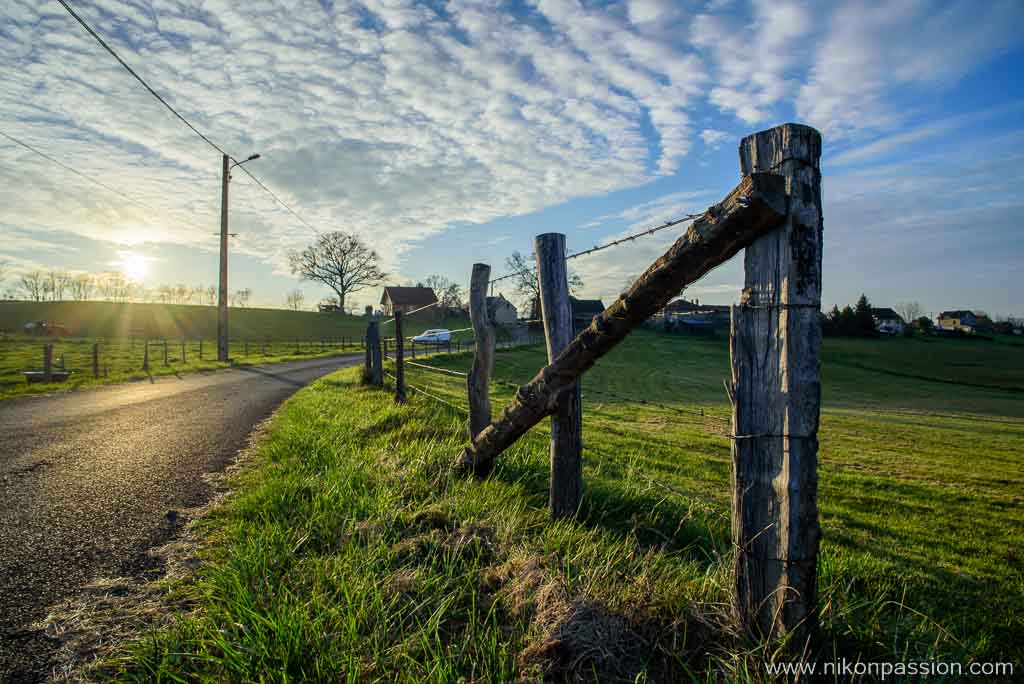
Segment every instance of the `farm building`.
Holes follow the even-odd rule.
[[[605,307],[601,300],[587,300],[570,297],[574,329],[577,333],[589,326],[595,316],[599,315],[604,311]]]
[[[489,317],[493,325],[505,327],[514,325],[517,320],[517,311],[516,307],[499,293],[498,297],[488,296],[486,302]]]
[[[983,326],[979,316],[972,311],[965,310],[942,311],[937,318],[938,328],[942,330],[965,333],[970,334],[981,330]]]
[[[692,301],[681,298],[669,303],[663,311],[664,323],[666,328],[682,332],[711,333],[720,328],[728,328],[730,324],[730,307],[726,305],[714,305],[702,304],[696,299]]]
[[[383,291],[380,303],[383,308],[384,315],[392,316],[397,312],[405,313],[437,303],[438,299],[432,288],[417,286],[410,287],[386,286]]]
[[[903,333],[906,326],[906,323],[900,315],[891,308],[885,307],[880,308],[872,308],[871,312],[875,325],[876,330],[880,333],[884,334],[895,335]]]

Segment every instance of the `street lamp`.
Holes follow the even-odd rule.
[[[228,189],[230,178],[230,171],[235,167],[260,158],[260,154],[253,154],[242,161],[235,161],[225,153],[222,158],[222,200],[220,246],[220,270],[218,304],[218,361],[229,362],[228,317],[228,292],[227,269],[228,245]]]

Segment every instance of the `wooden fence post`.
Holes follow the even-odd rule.
[[[468,401],[470,412],[470,434],[471,440],[491,423],[491,407],[489,393],[490,377],[493,370],[495,337],[487,309],[487,292],[491,268],[488,264],[477,263],[473,265],[470,287],[469,306],[472,326],[477,343],[472,365],[467,380]]]
[[[142,370],[148,372],[149,370],[149,342],[148,337],[144,342],[144,350]]]
[[[406,403],[406,393],[404,373],[404,344],[402,326],[402,311],[395,311],[395,328],[396,343],[395,360],[395,399],[396,403]]]
[[[186,350],[187,340],[183,339],[181,343],[181,360],[183,364],[187,362],[187,348]]]
[[[52,344],[44,343],[43,348],[43,378],[46,383],[52,382],[53,349]]]
[[[169,366],[168,347],[166,337],[163,340],[163,364],[165,367]]]
[[[740,304],[732,309],[731,333],[733,501],[732,534],[735,551],[733,607],[743,629],[756,639],[788,638],[798,653],[817,627],[816,569],[820,535],[817,505],[817,435],[820,407],[820,305],[822,249],[822,219],[819,163],[822,139],[815,129],[801,125],[787,124],[746,137],[740,145],[741,174],[774,173],[785,178],[788,211],[781,227],[756,239],[745,251],[745,282]]]
[[[203,359],[203,339],[201,338],[200,337],[198,351],[199,356],[199,360],[202,361]]]
[[[92,372],[94,378],[99,378],[100,374],[99,353],[99,343],[93,343],[92,348]]]
[[[367,377],[370,384],[378,387],[383,385],[383,373],[381,343],[379,327],[379,322],[373,321],[368,324],[366,343],[367,345],[367,358],[368,362],[367,371]]]
[[[580,385],[578,381],[558,396],[556,411],[551,415],[549,503],[552,517],[563,518],[575,515],[582,498],[582,414]],[[537,261],[541,309],[547,344],[548,362],[552,362],[575,337],[568,284],[565,244],[565,234],[547,233],[535,237],[535,249]]]

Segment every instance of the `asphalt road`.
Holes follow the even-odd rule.
[[[177,510],[202,504],[213,494],[201,475],[223,469],[244,444],[252,428],[298,388],[339,367],[360,363],[357,357],[292,362],[228,370],[208,374],[157,378],[151,383],[136,383],[57,395],[0,401],[0,681],[34,682],[46,677],[57,644],[29,625],[45,616],[47,607],[73,595],[80,586],[97,577],[138,576],[157,571],[146,550],[168,540],[174,533]]]

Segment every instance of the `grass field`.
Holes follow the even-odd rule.
[[[319,381],[288,401],[238,483],[238,494],[201,524],[211,540],[196,578],[173,585],[173,596],[193,611],[148,636],[109,664],[110,672],[129,679],[257,681],[270,672],[277,681],[486,682],[541,677],[557,681],[765,681],[765,654],[752,649],[733,632],[727,614],[731,557],[728,516],[730,458],[722,380],[728,374],[728,351],[723,342],[637,333],[584,377],[585,501],[577,521],[552,524],[547,520],[547,427],[539,426],[503,455],[493,478],[483,483],[452,478],[446,468],[465,442],[465,416],[460,410],[414,393],[409,404],[397,407],[387,392],[360,387],[352,370]],[[1024,347],[934,339],[827,340],[824,352],[819,505],[824,536],[818,576],[823,633],[816,657],[901,661],[998,661],[1024,665]],[[494,376],[516,382],[527,380],[544,360],[541,348],[499,351]],[[408,382],[455,404],[465,404],[462,380],[410,367]],[[436,356],[432,363],[464,371],[470,358]],[[656,400],[667,407],[636,405],[598,391]],[[496,411],[513,390],[495,386]]]
[[[0,336],[0,398],[63,390],[229,367],[216,361],[216,307],[151,304],[118,304],[106,302],[0,302],[0,330],[19,331],[26,321],[47,320],[67,326],[74,337],[36,338],[16,332]],[[231,334],[231,356],[234,364],[259,364],[357,351],[367,327],[367,319],[340,314],[261,309],[231,309],[229,318]],[[55,362],[62,357],[66,368],[74,372],[65,383],[27,385],[22,371],[42,369],[42,348],[45,341],[53,344]],[[408,337],[433,326],[459,330],[470,326],[465,318],[451,317],[440,321],[415,313],[407,322],[403,333]],[[100,378],[93,378],[92,347],[95,342],[101,343]],[[146,338],[150,339],[148,372],[142,369]],[[467,341],[473,337],[469,332],[457,333],[453,339]],[[163,342],[168,342],[168,364],[164,363]],[[383,327],[382,335],[394,335],[393,328]]]

